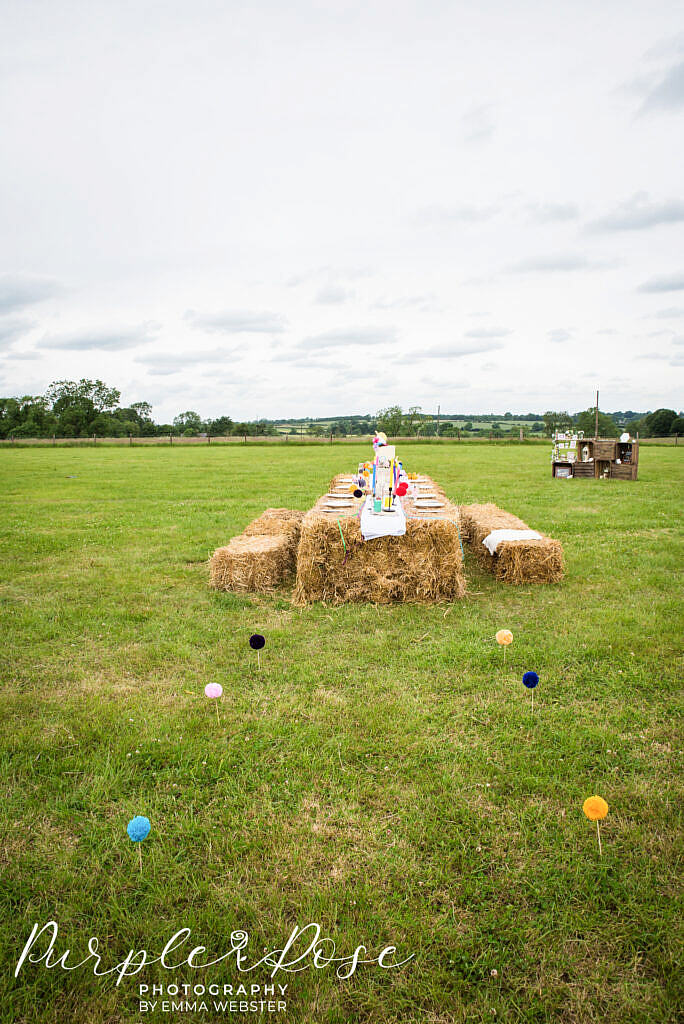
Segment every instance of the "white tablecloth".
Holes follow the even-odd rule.
[[[492,556],[495,554],[498,546],[501,542],[508,541],[518,541],[530,539],[541,539],[541,535],[537,531],[529,530],[502,529],[493,531],[481,541],[486,547]]]
[[[363,506],[360,519],[360,526],[363,538],[366,541],[385,536],[403,536],[406,532],[406,517],[400,500],[395,500],[395,507],[396,511],[376,513],[373,512],[373,498],[369,495]]]

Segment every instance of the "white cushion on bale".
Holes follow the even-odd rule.
[[[487,548],[491,555],[495,554],[499,544],[505,541],[519,541],[537,539],[541,539],[541,535],[537,531],[528,530],[502,529],[493,531],[486,537],[482,540],[482,544]]]

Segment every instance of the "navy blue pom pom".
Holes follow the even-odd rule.
[[[526,687],[531,689],[536,687],[539,681],[539,676],[536,672],[532,671],[528,671],[524,673],[522,682]]]
[[[249,639],[249,643],[250,647],[254,650],[259,650],[263,648],[266,642],[264,636],[260,634],[252,634]]]

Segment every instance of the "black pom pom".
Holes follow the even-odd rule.
[[[249,643],[250,647],[254,650],[259,650],[263,648],[266,642],[264,636],[260,634],[252,634],[249,639]]]

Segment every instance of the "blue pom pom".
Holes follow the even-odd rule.
[[[524,673],[522,681],[524,685],[528,688],[532,688],[536,687],[539,681],[539,676],[536,672],[532,671],[528,671]]]
[[[151,828],[151,824],[148,818],[144,816],[136,816],[128,822],[127,831],[130,838],[133,842],[141,842],[149,835]]]
[[[252,634],[249,639],[249,643],[250,647],[254,650],[258,650],[262,649],[265,645],[266,641],[263,635],[257,634]]]

